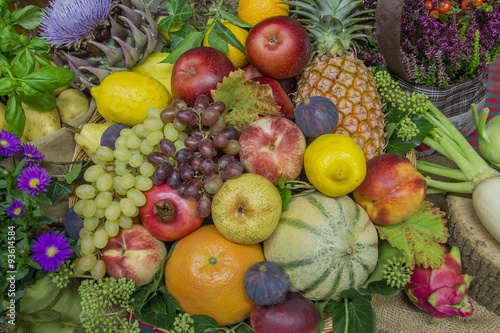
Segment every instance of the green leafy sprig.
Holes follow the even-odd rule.
[[[31,5],[11,11],[7,9],[8,3],[14,3],[14,0],[2,0],[0,6],[0,96],[9,95],[5,113],[5,118],[10,132],[15,133],[18,137],[22,137],[26,119],[22,105],[23,103],[40,112],[51,110],[56,107],[56,98],[54,90],[70,83],[74,76],[73,71],[57,66],[53,66],[47,58],[50,52],[50,46],[42,39],[37,36],[29,37],[16,31],[14,27],[30,30],[35,29],[40,23],[39,18],[42,12],[41,8]]]
[[[169,0],[166,5],[166,11],[168,15],[161,19],[158,24],[159,28],[168,33],[170,41],[162,51],[172,53],[162,62],[175,63],[179,56],[189,49],[196,47],[201,46],[206,34],[210,46],[219,50],[225,54],[229,51],[227,44],[231,45],[242,52],[245,52],[245,48],[232,32],[220,22],[224,20],[242,28],[251,28],[251,25],[237,18],[229,12],[222,9],[225,0],[219,1],[214,11],[206,14],[208,16],[213,16],[213,20],[205,26],[195,27],[186,21],[193,16],[196,11],[181,0]],[[182,26],[178,31],[170,32],[175,23],[179,23],[184,22]]]
[[[139,333],[140,330],[138,321],[131,321],[131,316],[132,308],[130,304],[132,300],[132,295],[135,289],[135,284],[133,280],[127,280],[124,278],[117,280],[111,277],[100,279],[101,280],[87,279],[82,281],[78,291],[81,297],[82,311],[80,315],[80,320],[87,333],[93,333],[110,332]]]

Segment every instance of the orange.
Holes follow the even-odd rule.
[[[165,266],[165,281],[168,292],[177,299],[180,309],[190,314],[205,314],[215,319],[220,326],[232,325],[246,319],[249,315],[254,305],[245,292],[243,281],[246,271],[255,263],[265,260],[262,248],[260,244],[245,245],[232,242],[223,236],[214,225],[205,225],[179,240]]]
[[[265,19],[275,16],[289,16],[289,4],[279,4],[286,0],[240,0],[238,6],[238,18],[252,25],[254,25]]]

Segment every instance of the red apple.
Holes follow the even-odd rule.
[[[224,53],[214,48],[208,47],[196,47],[185,52],[178,58],[173,67],[171,81],[172,94],[173,98],[184,100],[189,106],[193,106],[196,99],[199,95],[206,95],[212,103],[211,90],[215,90],[218,83],[231,72],[235,70],[234,66]]]
[[[124,277],[128,280],[133,280],[137,286],[143,286],[153,281],[155,273],[159,270],[162,263],[166,259],[167,252],[165,244],[149,233],[147,229],[137,223],[129,229],[121,229],[117,236],[109,239],[107,245],[102,251],[102,259],[106,265],[106,273],[117,280]]]
[[[290,99],[277,80],[267,77],[256,77],[251,79],[252,81],[257,82],[262,85],[268,84],[272,90],[275,103],[280,106],[280,111],[286,118],[290,119],[294,119],[294,107]]]
[[[258,70],[266,76],[276,79],[282,79],[294,77],[302,72],[308,63],[310,52],[310,45],[308,33],[304,27],[295,19],[287,16],[275,16],[262,21],[250,29],[245,46],[248,59]]]
[[[395,153],[386,153],[375,157],[367,161],[367,172],[364,180],[359,187],[352,192],[355,200],[368,214],[373,223],[380,225],[393,225],[402,222],[407,219],[419,209],[425,199],[427,187],[426,180],[415,168],[412,164],[405,156]]]
[[[154,186],[148,191],[144,193],[147,199],[146,204],[139,209],[141,221],[146,229],[155,237],[164,241],[173,241],[179,239],[198,228],[203,221],[203,218],[199,217],[197,213],[197,200],[193,197],[187,198],[181,197],[176,189],[172,189],[165,183],[158,186]]]
[[[245,73],[245,76],[246,80],[250,80],[257,77],[265,77],[265,75],[258,70],[253,64],[249,63],[249,64],[242,68],[242,69]]]
[[[314,333],[318,327],[320,319],[319,314],[313,302],[298,293],[288,292],[283,302],[274,305],[266,306],[255,305],[250,315],[250,322],[252,327],[256,333]]]
[[[277,184],[281,174],[285,179],[290,180],[296,179],[299,175],[303,166],[303,158],[306,146],[306,141],[302,132],[294,122],[284,117],[270,117],[260,119],[252,123],[242,131],[239,141],[241,149],[239,154],[240,160],[248,172],[259,174],[270,180],[273,184]]]

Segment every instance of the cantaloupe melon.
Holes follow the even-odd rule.
[[[270,237],[264,241],[264,253],[267,260],[277,263],[284,269],[290,279],[290,290],[298,292],[313,300],[337,299],[343,290],[360,287],[374,270],[378,259],[378,237],[375,227],[364,210],[348,196],[330,197],[317,192],[303,196],[296,197],[290,200],[288,210],[282,213],[278,226]]]

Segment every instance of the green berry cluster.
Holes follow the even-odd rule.
[[[387,264],[384,265],[383,277],[386,281],[391,287],[404,288],[406,284],[410,281],[412,271],[406,264],[402,256],[398,258],[395,257],[391,259],[388,259]]]
[[[380,71],[375,74],[375,82],[378,88],[378,90],[382,98],[385,102],[390,103],[393,107],[397,108],[402,112],[406,114],[414,113],[419,114],[424,112],[427,110],[426,105],[428,98],[426,95],[413,92],[411,93],[402,91],[398,83],[394,81],[387,71]]]
[[[173,332],[178,333],[194,333],[194,326],[193,328],[194,321],[190,316],[188,313],[179,313],[179,314],[175,319],[173,326]]]
[[[419,129],[418,129],[416,124],[412,122],[410,118],[406,117],[401,121],[397,130],[397,137],[404,141],[411,141],[413,137],[414,137],[419,134]]]
[[[74,275],[73,268],[74,268],[74,264],[72,264],[70,260],[64,262],[62,266],[56,271],[48,273],[51,278],[52,283],[53,283],[59,288],[61,289],[66,288],[69,282],[69,278],[73,275]]]
[[[410,115],[415,114],[422,114],[427,112],[426,102],[428,101],[428,97],[426,95],[413,92],[411,93],[402,91],[398,83],[394,81],[387,71],[380,71],[375,74],[375,82],[383,101],[392,107],[397,109],[403,116],[401,121],[396,126],[395,130],[399,139],[409,141],[419,133],[417,126],[411,120]]]
[[[109,333],[113,332],[128,333],[139,333],[140,331],[138,322],[131,322],[127,316],[132,310],[130,303],[132,301],[131,296],[135,290],[135,285],[134,281],[123,278],[118,280],[111,277],[98,280],[87,279],[82,282],[78,290],[81,297],[82,311],[80,315],[80,320],[87,333]]]

